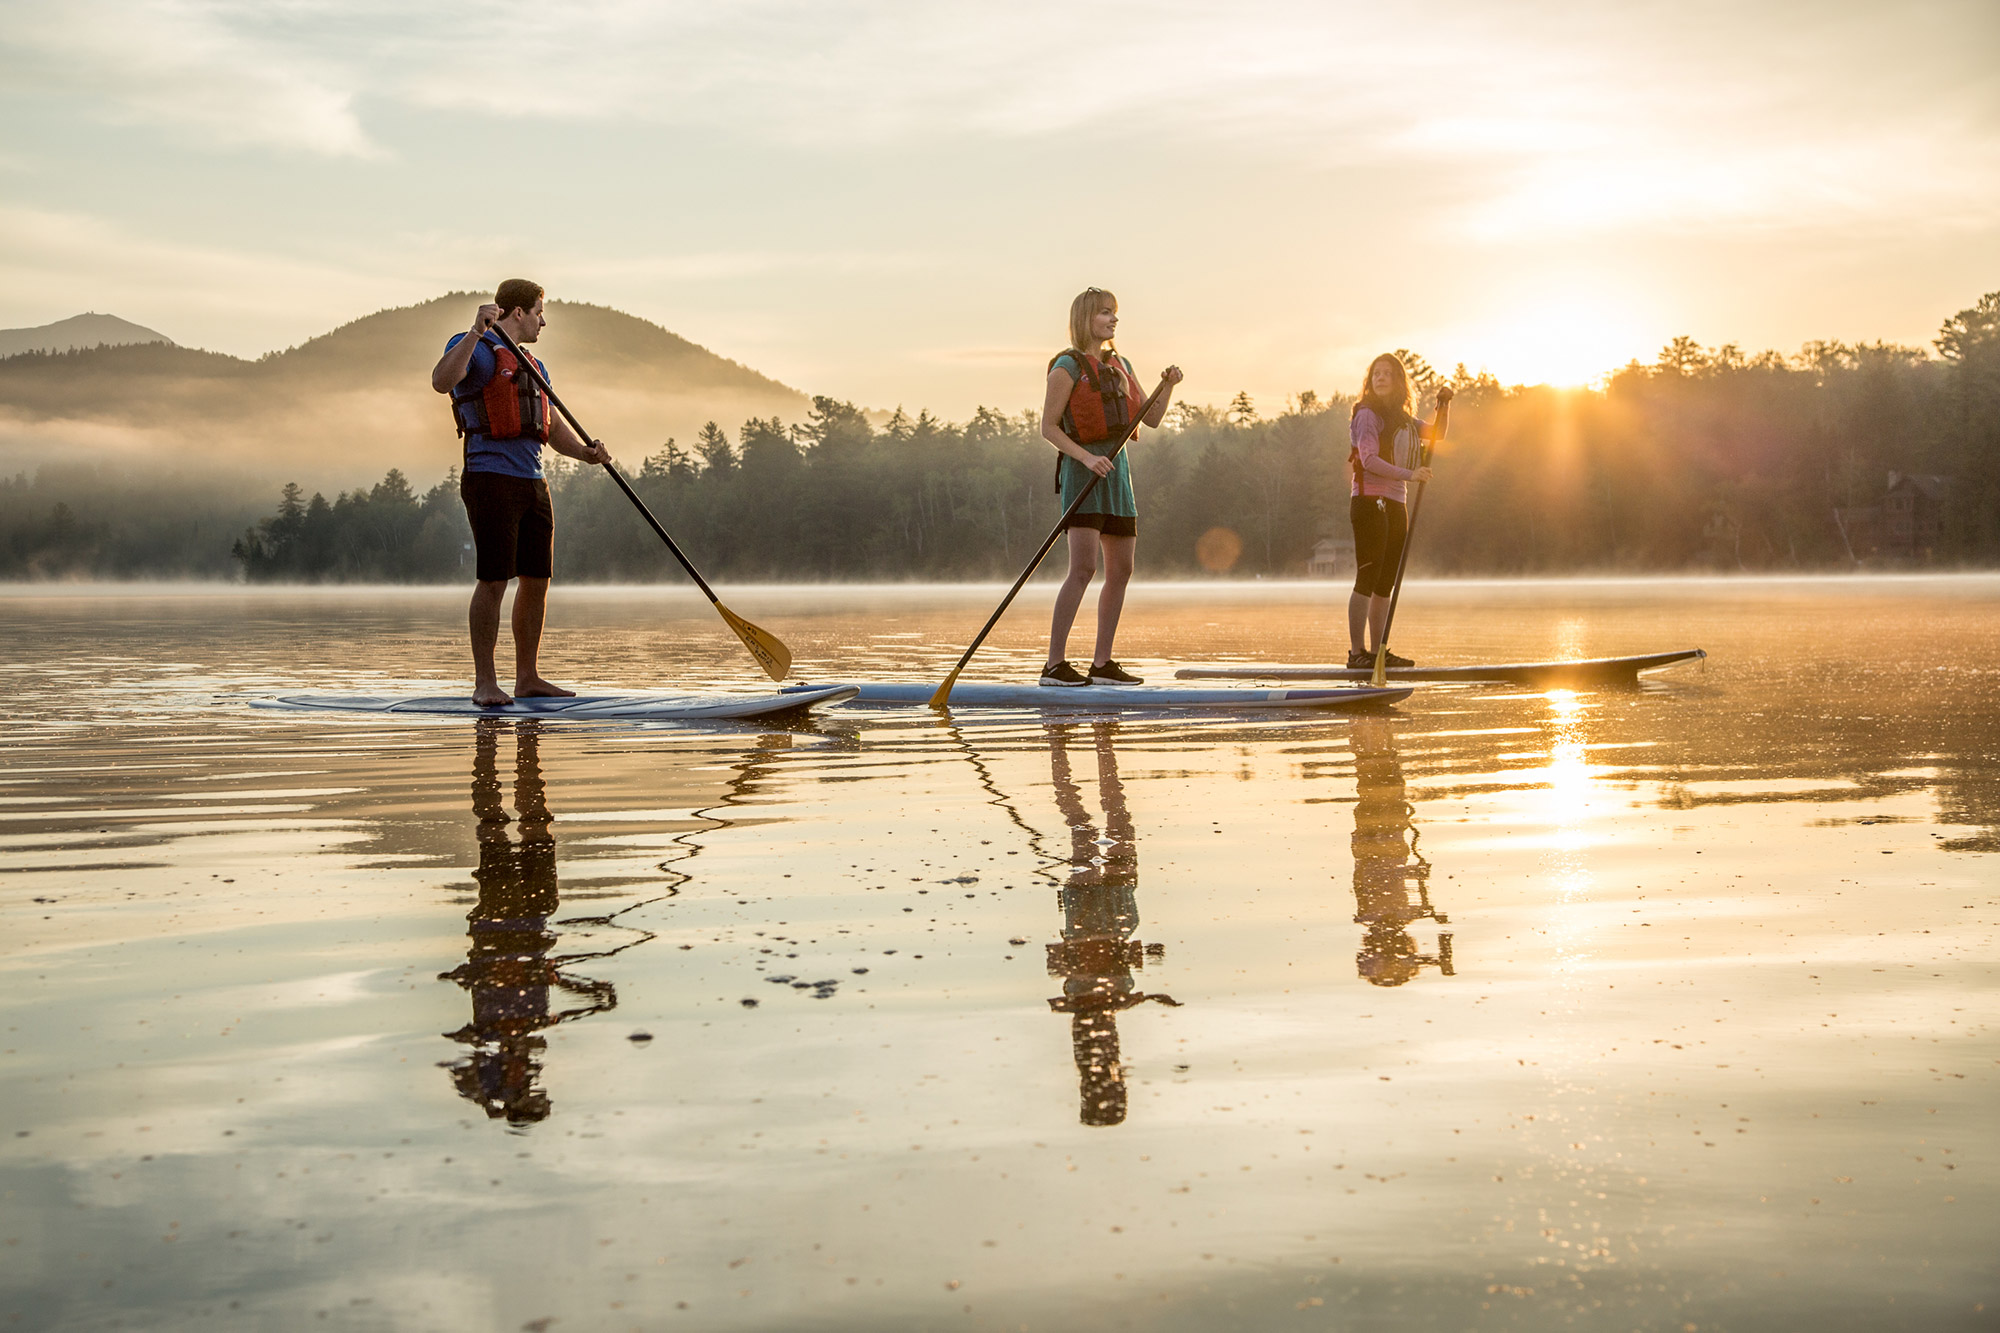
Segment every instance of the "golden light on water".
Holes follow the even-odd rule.
[[[1557,970],[1572,983],[1574,970],[1590,956],[1584,943],[1591,930],[1585,917],[1575,910],[1587,895],[1593,880],[1584,853],[1594,840],[1586,831],[1591,783],[1584,726],[1586,713],[1583,701],[1575,690],[1555,689],[1547,694],[1553,732],[1547,769],[1550,834],[1547,861],[1553,917],[1549,923]]]
[[[1558,689],[1548,692],[1550,712],[1555,732],[1551,749],[1548,772],[1554,810],[1559,822],[1571,827],[1579,820],[1588,802],[1590,779],[1584,731],[1585,709],[1577,691]]]

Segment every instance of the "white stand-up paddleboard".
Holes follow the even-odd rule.
[[[1690,649],[1639,656],[1552,662],[1468,665],[1436,667],[1390,668],[1386,674],[1391,680],[1419,682],[1499,682],[1535,686],[1634,684],[1640,672],[1707,657],[1703,649]],[[1257,680],[1369,680],[1371,669],[1350,669],[1342,665],[1221,665],[1177,670],[1176,679]]]
[[[250,700],[253,707],[277,709],[443,716],[615,721],[651,721],[748,719],[793,712],[852,698],[857,692],[854,686],[830,685],[763,695],[679,694],[584,695],[564,698],[519,698],[504,707],[482,707],[473,703],[468,695],[416,697],[305,694]]]
[[[951,708],[1082,709],[1101,711],[1203,709],[1351,709],[1386,706],[1407,698],[1413,691],[1408,685],[1384,688],[1268,689],[1131,686],[1044,687],[1040,685],[961,683],[952,688],[948,701]],[[928,704],[937,687],[929,683],[852,682],[842,688],[855,690],[853,701],[860,704]],[[788,691],[824,687],[786,687]]]

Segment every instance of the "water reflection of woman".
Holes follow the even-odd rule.
[[[1449,918],[1431,908],[1427,884],[1430,865],[1416,850],[1417,839],[1392,721],[1386,718],[1357,716],[1350,724],[1357,788],[1352,848],[1357,922],[1365,927],[1356,962],[1359,976],[1377,986],[1400,986],[1415,977],[1423,966],[1436,966],[1443,975],[1453,975],[1450,933],[1440,933],[1437,954],[1423,955],[1406,928],[1417,920],[1429,919],[1445,925]]]
[[[1135,837],[1113,747],[1116,722],[1091,723],[1096,750],[1098,799],[1104,814],[1102,836],[1090,816],[1072,772],[1067,742],[1076,724],[1053,724],[1048,727],[1052,779],[1057,805],[1071,831],[1070,870],[1058,895],[1064,916],[1062,943],[1047,945],[1048,973],[1064,978],[1063,995],[1048,1000],[1052,1010],[1071,1015],[1073,1054],[1080,1081],[1080,1120],[1087,1126],[1109,1126],[1124,1122],[1128,1101],[1116,1022],[1116,1013],[1151,1000],[1178,1007],[1171,997],[1137,991],[1132,973],[1149,957],[1162,957],[1165,947],[1136,942],[1138,869]]]
[[[519,823],[519,841],[510,837],[497,766],[500,733],[507,723],[485,719],[477,724],[471,792],[480,858],[473,875],[479,894],[469,917],[467,961],[439,978],[456,982],[471,995],[472,1021],[447,1036],[471,1047],[462,1058],[446,1064],[458,1093],[481,1106],[489,1117],[520,1125],[546,1119],[552,1106],[539,1081],[546,1040],[539,1033],[553,1024],[615,1007],[613,984],[566,975],[564,965],[601,954],[549,955],[558,937],[548,920],[560,904],[554,839],[538,753],[539,728],[523,722],[515,733],[514,803]],[[552,989],[582,1001],[574,1007],[552,1012]]]

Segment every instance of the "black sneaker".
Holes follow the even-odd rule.
[[[1045,668],[1040,677],[1039,683],[1043,686],[1078,687],[1090,684],[1090,680],[1076,670],[1068,660],[1064,660]]]
[[[1103,664],[1090,667],[1088,679],[1091,685],[1104,685],[1125,686],[1143,684],[1142,680],[1128,672],[1114,660],[1109,660]]]
[[[1374,654],[1366,651],[1356,650],[1349,653],[1346,665],[1348,670],[1372,670],[1374,662]]]

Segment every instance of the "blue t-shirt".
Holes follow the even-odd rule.
[[[541,442],[529,437],[493,440],[480,433],[469,433],[464,440],[464,471],[494,473],[532,480],[542,479]],[[455,391],[461,395],[482,392],[497,373],[496,340],[483,336],[472,354],[467,372]],[[447,341],[447,350],[457,345],[468,334],[459,332]],[[534,358],[544,377],[548,378],[547,366]]]

